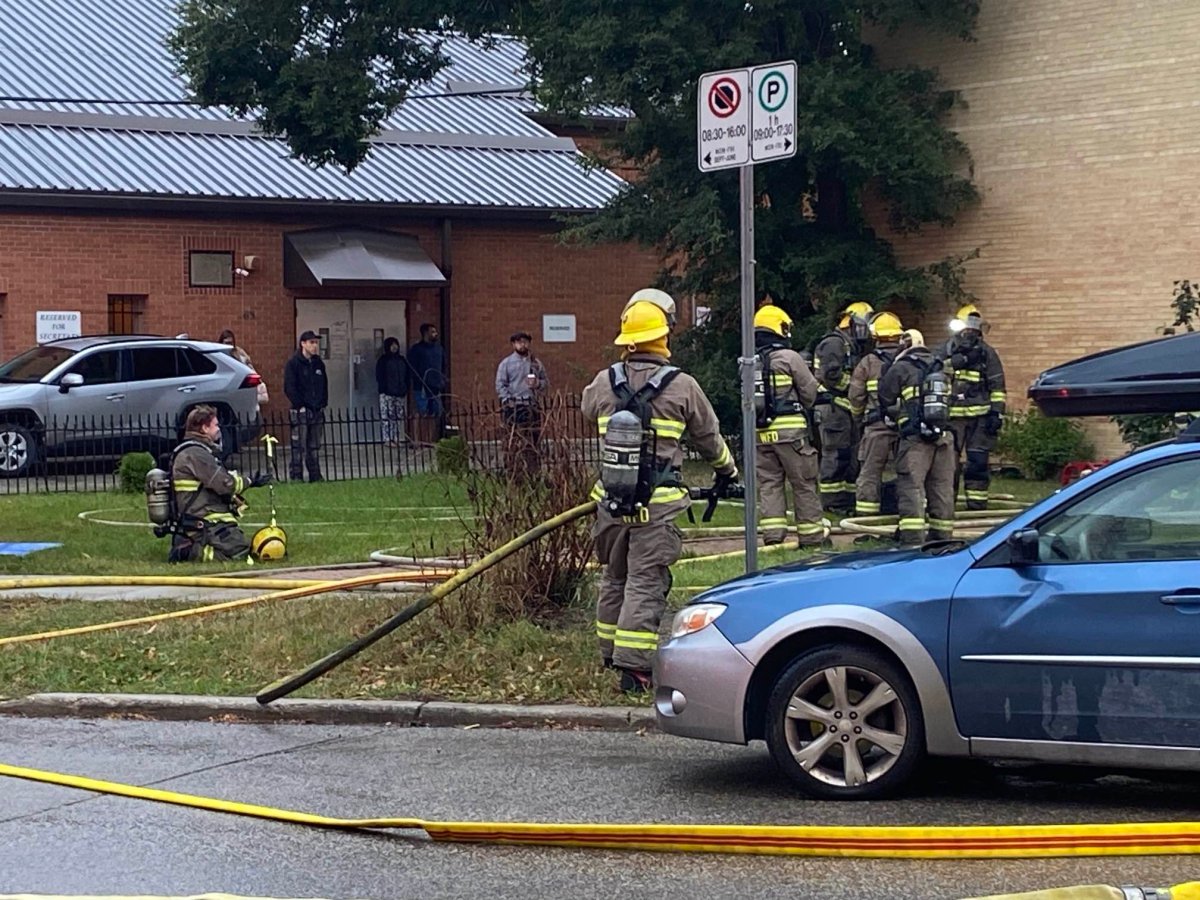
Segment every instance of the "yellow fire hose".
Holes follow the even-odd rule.
[[[1189,882],[1166,888],[1130,888],[1131,893],[1112,885],[1087,885],[1048,889],[1014,894],[990,895],[986,897],[968,898],[968,900],[1150,900],[1200,900],[1200,882]]]
[[[77,575],[73,576],[34,576],[0,579],[0,591],[65,587],[96,586],[163,586],[242,589],[286,589],[298,587],[309,587],[329,582],[318,580],[284,579],[277,578],[180,576],[107,576]]]
[[[0,637],[0,647],[11,644],[27,643],[74,635],[93,633],[139,626],[242,608],[266,602],[295,599],[336,591],[346,591],[377,584],[414,581],[418,582],[440,579],[450,573],[442,571],[428,572],[398,572],[378,573],[340,580],[310,583],[306,586],[293,588],[256,596],[128,619],[33,634]],[[221,579],[222,586],[230,586],[231,579]],[[57,584],[61,580],[53,579]]]
[[[449,842],[594,848],[674,852],[702,852],[821,857],[949,859],[1042,858],[1093,856],[1128,856],[1200,853],[1200,823],[1160,823],[991,826],[803,826],[477,822],[430,821],[417,818],[380,818],[346,819],[218,799],[29,768],[0,764],[0,775],[112,795],[316,827],[349,830],[378,829],[422,830],[436,842]]]

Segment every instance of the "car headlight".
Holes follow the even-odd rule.
[[[672,639],[684,636],[698,631],[708,626],[720,616],[726,609],[726,605],[717,603],[702,603],[688,606],[677,613],[673,621],[671,634]]]

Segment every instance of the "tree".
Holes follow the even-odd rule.
[[[445,64],[436,42],[413,31],[512,32],[528,45],[532,88],[547,111],[576,118],[598,103],[626,106],[635,116],[615,141],[614,151],[639,166],[643,177],[598,215],[571,221],[567,239],[633,241],[659,248],[665,260],[661,283],[670,290],[703,297],[714,312],[707,326],[689,332],[680,354],[713,393],[725,421],[736,421],[736,385],[738,265],[736,172],[701,174],[695,164],[696,81],[700,72],[792,58],[799,62],[797,157],[758,167],[756,174],[757,285],[803,322],[804,337],[813,338],[827,327],[832,312],[854,299],[923,301],[935,289],[961,300],[962,258],[915,270],[898,267],[888,242],[869,227],[864,207],[873,202],[895,232],[952,224],[956,212],[975,199],[965,146],[942,123],[957,97],[939,87],[935,72],[914,68],[882,69],[864,35],[864,25],[926,27],[969,39],[979,9],[976,0],[639,0],[614,5],[610,0],[444,0],[184,0],[182,25],[171,43],[199,100],[257,114],[266,131],[285,135],[296,155],[319,164],[357,165],[367,151],[366,140],[416,83]]]

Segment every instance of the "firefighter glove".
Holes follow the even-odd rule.
[[[969,360],[967,355],[962,353],[955,353],[950,356],[950,363],[953,368],[957,370],[965,369],[969,364]]]
[[[1002,417],[1000,413],[995,410],[987,414],[984,424],[984,430],[989,436],[994,436],[1000,433],[1003,423]]]
[[[272,479],[272,474],[268,471],[260,470],[253,475],[248,483],[248,487],[258,487],[265,486],[271,483]]]

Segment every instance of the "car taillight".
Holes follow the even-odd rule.
[[[242,388],[256,388],[263,382],[261,377],[257,372],[252,372],[245,377],[239,387]]]

